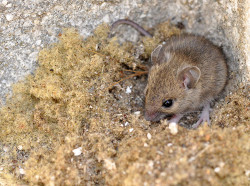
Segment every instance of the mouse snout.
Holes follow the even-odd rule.
[[[163,116],[162,113],[155,111],[146,110],[145,113],[145,119],[148,121],[159,121],[162,117]]]
[[[146,111],[145,114],[145,119],[148,121],[152,121],[156,116],[157,115],[156,112],[154,112]]]

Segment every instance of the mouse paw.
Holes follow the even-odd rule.
[[[204,106],[203,110],[199,119],[193,126],[192,124],[192,128],[194,129],[198,128],[199,125],[206,123],[210,126],[209,112],[210,106],[209,104],[208,104]]]
[[[202,124],[207,123],[210,127],[210,121],[209,116],[207,117],[203,117],[201,116],[199,120],[193,125],[192,126],[193,130],[194,129],[198,128],[199,125],[204,125]]]

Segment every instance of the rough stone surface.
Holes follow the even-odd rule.
[[[2,0],[0,3],[0,96],[1,100],[0,105],[4,102],[6,94],[10,92],[12,84],[23,78],[26,75],[31,73],[35,70],[37,62],[37,55],[40,49],[47,46],[52,43],[56,42],[58,34],[66,27],[76,27],[84,37],[90,35],[92,30],[99,24],[103,22],[111,23],[118,19],[127,18],[134,20],[143,26],[147,29],[152,27],[158,23],[170,20],[175,24],[184,24],[187,32],[204,35],[218,45],[222,47],[228,59],[228,63],[231,73],[229,78],[233,80],[230,88],[234,87],[249,80],[250,58],[249,50],[250,48],[249,40],[250,30],[249,1],[245,0],[184,0],[171,0],[167,1],[155,0],[122,0],[106,1],[96,0],[80,1],[58,0],[49,1],[39,0],[34,1],[30,0],[20,1]],[[132,41],[138,39],[138,33],[129,27],[121,26],[120,30],[124,32],[122,35]]]

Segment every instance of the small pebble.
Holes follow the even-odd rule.
[[[3,151],[6,152],[8,152],[9,148],[5,146],[4,148],[3,146]]]
[[[102,20],[103,22],[108,23],[110,22],[110,18],[108,14],[104,16]]]
[[[164,153],[160,151],[158,151],[156,152],[160,155],[164,155]]]
[[[63,11],[64,10],[63,6],[58,5],[53,8],[58,11]]]
[[[148,144],[146,143],[144,143],[144,147],[148,147]]]
[[[129,94],[133,91],[131,91],[132,86],[128,86],[126,89],[126,93]]]
[[[151,159],[148,163],[149,167],[152,169],[153,169],[154,163]]]
[[[25,174],[25,170],[22,168],[19,169],[20,174],[24,175]]]
[[[14,16],[11,14],[6,14],[5,16],[7,20],[8,21],[9,21],[13,20]]]
[[[167,146],[169,147],[173,145],[172,143],[168,143]]]
[[[250,175],[250,170],[246,170],[245,173],[245,174],[248,178]]]
[[[178,127],[176,123],[170,123],[169,125],[170,133],[174,135],[178,133]]]
[[[220,167],[224,167],[225,163],[224,162],[220,162],[219,165]]]
[[[8,8],[12,7],[12,3],[8,4],[5,6]]]
[[[147,133],[147,138],[150,140],[152,137],[153,136],[149,133]]]
[[[37,25],[41,22],[38,20],[34,20],[34,24]]]
[[[23,149],[22,145],[20,145],[16,148],[19,150],[22,150]]]
[[[110,159],[105,159],[104,162],[105,162],[105,166],[108,170],[112,170],[116,169],[116,165],[115,162],[114,162]]]
[[[166,172],[161,172],[160,175],[162,177],[166,177]]]
[[[140,111],[137,111],[133,113],[136,115],[140,115]]]
[[[129,125],[128,121],[127,123],[126,121],[124,125],[125,127]]]
[[[82,147],[80,147],[71,151],[74,153],[74,156],[79,156],[82,152]]]
[[[131,132],[135,129],[131,128],[130,127],[129,132]]]
[[[5,7],[8,3],[8,1],[7,0],[3,0],[2,3]]]
[[[32,23],[29,21],[27,21],[23,23],[23,27],[27,27],[31,26]]]
[[[214,172],[218,173],[220,171],[220,167],[216,167],[214,170]]]

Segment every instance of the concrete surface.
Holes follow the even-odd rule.
[[[46,1],[48,0],[25,0],[23,1],[1,0],[0,4],[0,105],[4,103],[5,97],[11,90],[11,85],[34,71],[37,65],[37,55],[39,50],[57,41],[57,36],[64,27],[76,27],[84,37],[87,37],[97,25],[103,22],[111,23],[118,19],[127,18],[134,20],[146,28],[153,27],[155,24],[169,20],[175,24],[180,22],[184,24],[188,32],[204,35],[218,45],[222,46],[227,57],[230,70],[231,88],[236,87],[242,83],[247,83],[249,80],[250,58],[250,2],[246,0],[147,0],[94,0],[80,1],[58,0]],[[130,28],[121,26],[124,31],[124,36],[132,36],[129,40],[135,40],[138,34]]]

